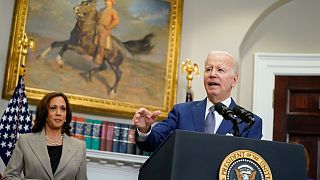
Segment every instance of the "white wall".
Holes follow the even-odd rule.
[[[213,50],[224,50],[234,54],[235,58],[239,56],[239,47],[246,33],[252,24],[260,14],[272,4],[276,0],[263,1],[241,0],[203,0],[199,1],[185,0],[184,5],[182,35],[181,45],[180,62],[184,61],[186,58],[190,58],[201,67],[201,73],[199,78],[195,78],[192,84],[192,88],[196,100],[203,99],[206,95],[203,85],[203,77],[204,61],[208,53]],[[185,78],[186,75],[179,72],[179,78],[177,102],[185,102],[185,89],[187,82]],[[235,95],[234,99],[238,99]]]
[[[241,50],[242,57],[241,58],[241,79],[239,93],[239,100],[241,104],[252,110],[253,70],[253,63],[254,53],[259,52],[286,53],[320,53],[320,38],[319,34],[320,30],[320,23],[319,19],[320,15],[320,0],[310,0],[306,1],[300,0],[294,0],[284,4],[276,9],[269,15],[263,18],[263,19],[254,29],[250,34],[248,39]]]

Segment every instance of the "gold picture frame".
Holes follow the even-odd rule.
[[[36,59],[46,51],[45,46],[51,43],[51,48],[55,37],[58,36],[54,29],[58,31],[64,28],[53,26],[55,19],[66,20],[72,20],[63,9],[67,6],[62,3],[69,4],[76,1],[62,1],[59,10],[47,10],[51,8],[57,8],[57,4],[51,5],[49,4],[59,1],[39,0],[17,0],[14,9],[6,70],[2,97],[8,99],[11,97],[18,80],[19,74],[19,68],[21,64],[21,51],[19,49],[22,38],[25,33],[30,37],[34,38],[37,48],[36,52],[29,52],[26,61],[27,69],[25,79],[26,91],[29,103],[35,104],[47,93],[53,91],[62,91],[68,96],[71,105],[75,111],[93,114],[104,115],[110,115],[126,117],[131,117],[138,108],[144,107],[152,111],[159,110],[163,111],[159,118],[165,118],[173,106],[176,99],[178,63],[182,17],[183,0],[146,1],[137,1],[117,0],[115,6],[119,12],[120,20],[124,25],[119,27],[123,37],[136,35],[138,37],[131,41],[129,37],[126,42],[121,41],[121,46],[128,43],[142,41],[143,33],[144,29],[132,27],[131,29],[125,26],[129,22],[125,19],[129,12],[136,15],[129,20],[133,21],[136,17],[140,22],[142,18],[148,18],[141,26],[146,26],[147,22],[152,24],[157,24],[160,29],[152,27],[152,35],[154,39],[150,40],[148,45],[152,46],[150,52],[141,55],[131,54],[127,49],[124,53],[123,62],[120,66],[120,70],[122,70],[122,79],[120,79],[117,93],[110,95],[112,83],[116,78],[116,72],[112,72],[111,65],[106,62],[106,66],[104,71],[86,77],[94,78],[94,80],[83,79],[79,78],[85,72],[78,69],[78,67],[85,68],[89,66],[90,62],[90,56],[83,57],[76,53],[72,52],[68,54],[63,67],[51,58],[43,59]],[[166,21],[159,22],[158,18],[164,16],[156,15],[158,9],[153,9],[149,15],[143,15],[142,11],[146,9],[140,3],[145,2],[145,6],[150,5],[155,6],[150,9],[157,7],[151,2],[158,2],[167,4],[167,11],[164,7],[160,12],[168,15]],[[42,4],[47,4],[46,9],[41,12],[49,13],[39,17],[39,12],[29,15],[34,11]],[[90,3],[95,2],[101,5],[102,0],[87,0],[85,1],[79,1],[78,4]],[[121,13],[121,7],[132,6],[135,2],[139,2],[134,8],[126,9],[125,13]],[[38,30],[39,34],[32,32],[28,32],[28,27]],[[70,27],[78,22],[76,18],[73,22],[67,23]],[[50,16],[57,15],[57,17],[52,17],[50,23],[46,18]],[[69,27],[70,31],[65,31],[61,34],[70,34],[71,30]],[[68,58],[73,59],[73,63],[68,64]],[[68,14],[74,15],[74,7]],[[149,17],[154,17],[157,21],[152,22]],[[50,36],[42,35],[46,33],[51,33]],[[117,34],[117,28],[112,32]],[[154,58],[153,62],[147,60]],[[87,58],[87,62],[81,59]],[[88,64],[83,65],[84,61]],[[150,45],[150,42],[156,42]],[[136,13],[140,13],[140,17]]]

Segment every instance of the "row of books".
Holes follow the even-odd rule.
[[[123,153],[149,156],[151,153],[140,150],[136,145],[135,140],[135,135],[136,127],[132,125],[120,123],[111,122],[102,120],[97,120],[85,118],[81,117],[73,116],[70,126],[71,126],[71,133],[77,138],[86,142],[86,148],[89,149],[114,152]]]

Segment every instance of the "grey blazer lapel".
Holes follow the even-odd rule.
[[[77,147],[75,143],[73,143],[72,139],[68,135],[64,134],[63,143],[62,153],[59,164],[56,170],[55,175],[59,173],[67,164],[72,158],[76,152],[77,151],[78,151],[80,147]]]
[[[48,153],[47,146],[45,138],[45,133],[44,128],[40,133],[36,133],[29,139],[28,140],[29,146],[30,144],[31,149],[40,162],[47,174],[50,179],[54,179],[54,177],[52,171],[50,160]]]

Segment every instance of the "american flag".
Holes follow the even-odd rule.
[[[28,109],[28,105],[25,88],[23,78],[22,76],[19,76],[18,84],[11,99],[10,100],[8,105],[0,121],[0,156],[1,154],[0,163],[0,177],[9,161],[16,143],[17,139],[20,134],[31,132],[32,121],[31,120],[31,116]]]

